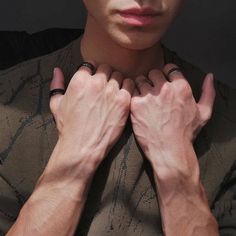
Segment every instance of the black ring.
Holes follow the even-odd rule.
[[[64,89],[60,89],[59,88],[51,90],[50,91],[49,96],[50,98],[55,95],[59,94],[63,94],[61,95],[65,94],[65,90]]]
[[[170,74],[177,71],[177,72],[181,72],[182,73],[181,69],[178,67],[177,67],[170,69],[170,70],[167,74],[167,76],[170,76]]]
[[[96,69],[93,64],[92,64],[88,62],[82,62],[79,66],[77,70],[78,70],[83,66],[84,66],[90,69],[93,75],[94,74],[95,74]]]

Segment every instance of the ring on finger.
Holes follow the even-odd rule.
[[[56,88],[58,89],[54,89],[50,90],[49,94],[49,98],[51,98],[51,97],[56,95],[59,94],[64,95],[65,93],[65,89]]]
[[[179,67],[175,67],[171,69],[170,69],[167,74],[168,78],[172,73],[176,72],[178,72],[182,73],[181,69]]]
[[[91,63],[87,62],[83,62],[78,66],[77,70],[78,70],[82,67],[84,66],[85,67],[89,68],[91,70],[92,74],[93,75],[94,75],[96,70],[95,66]]]

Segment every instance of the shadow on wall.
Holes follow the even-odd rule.
[[[181,14],[177,19],[170,30],[166,35],[164,41],[166,45],[175,50],[184,58],[203,69],[205,72],[213,72],[218,80],[224,81],[232,86],[236,89],[236,82],[234,70],[236,63],[236,31],[232,29],[236,22],[236,15],[233,10],[236,6],[236,1],[232,0],[228,0],[226,4],[222,4],[222,1],[218,0],[207,0],[209,1],[200,0],[196,1],[192,0],[188,0]]]

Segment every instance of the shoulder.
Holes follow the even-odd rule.
[[[39,69],[39,67],[44,68],[49,68],[50,66],[51,65],[60,64],[63,57],[67,54],[71,54],[71,52],[72,42],[65,47],[63,48],[48,54],[25,61],[22,62],[14,66],[7,69],[3,70],[0,71],[0,79],[2,80],[5,78],[10,77],[14,77],[17,75],[31,75],[31,74]]]
[[[83,29],[76,29],[54,28],[49,28],[44,30],[32,33],[29,33],[25,31],[0,31],[0,52],[1,50],[0,59],[0,70],[8,68],[20,63],[20,62],[29,60],[32,58],[39,57],[53,52],[64,47],[71,42],[77,38],[83,33]]]
[[[24,92],[28,94],[26,96],[31,96],[33,92],[36,88],[43,87],[47,86],[51,80],[54,67],[60,67],[64,74],[67,83],[69,81],[76,69],[77,65],[74,65],[78,62],[74,60],[74,47],[76,43],[76,39],[63,48],[55,51],[49,54],[31,59],[20,63],[12,67],[5,70],[0,71],[0,104],[8,104],[12,98],[19,94],[19,91],[23,91],[24,87],[29,89]]]

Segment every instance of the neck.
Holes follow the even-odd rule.
[[[150,70],[156,68],[162,68],[164,64],[164,58],[162,48],[160,42],[156,43],[153,47],[147,49],[139,50],[128,49],[123,47],[118,44],[103,30],[98,27],[91,17],[88,17],[86,25],[84,34],[82,38],[80,47],[81,55],[84,61],[88,60],[92,60],[98,64],[109,64],[113,69],[121,72],[126,77],[134,78],[139,75],[147,75]]]

